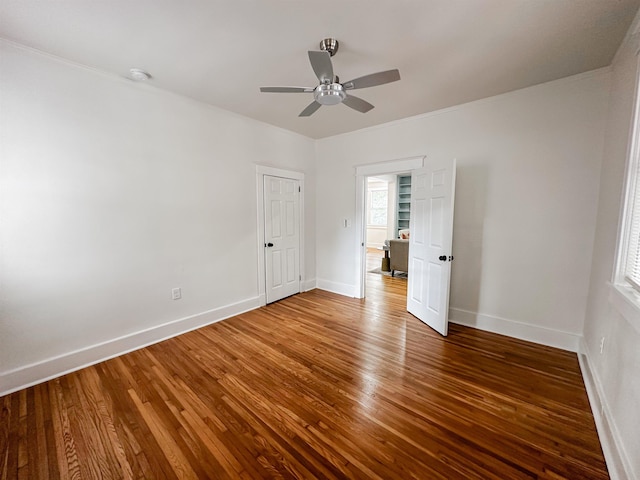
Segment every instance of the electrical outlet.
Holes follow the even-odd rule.
[[[177,300],[181,299],[181,288],[173,288],[172,291],[172,298],[173,300]]]
[[[604,349],[605,337],[602,337],[600,341],[600,354],[602,354]]]

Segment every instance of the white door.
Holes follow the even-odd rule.
[[[270,303],[300,292],[300,263],[299,259],[300,251],[299,180],[264,175],[264,194],[265,244],[266,302]]]
[[[427,161],[427,167],[412,171],[410,232],[407,300],[407,310],[442,335],[447,336],[448,324],[449,292],[452,255],[452,238],[456,163],[455,159],[443,161]]]

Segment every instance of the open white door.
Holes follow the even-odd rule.
[[[454,159],[443,161],[426,161],[426,167],[412,171],[410,235],[408,271],[407,310],[419,319],[444,336],[447,336],[448,326],[449,292],[452,255],[452,241],[456,163]]]
[[[270,303],[300,292],[300,251],[299,180],[264,175],[265,268],[265,284],[266,302]]]

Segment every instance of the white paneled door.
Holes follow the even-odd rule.
[[[446,161],[427,161],[425,168],[412,171],[411,208],[407,302],[407,310],[442,335],[447,336],[448,326],[449,292],[452,255],[452,242],[456,163],[455,159]]]
[[[298,180],[265,175],[264,180],[265,258],[266,288],[266,302],[270,303],[300,292],[300,227],[299,208],[300,184]]]

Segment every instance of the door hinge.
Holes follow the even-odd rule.
[[[301,187],[298,187],[298,192],[302,192],[303,191],[299,188]]]
[[[300,274],[299,277],[299,281],[303,280],[302,279]]]

